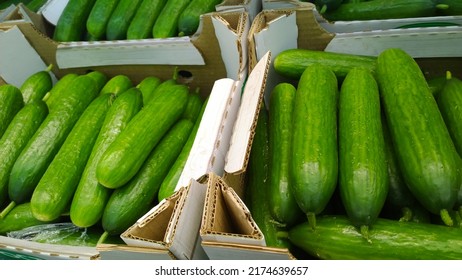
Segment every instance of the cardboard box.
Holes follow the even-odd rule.
[[[209,14],[203,17],[201,33],[189,38],[181,38],[164,41],[155,39],[126,42],[104,42],[98,49],[108,56],[114,55],[114,49],[132,49],[145,48],[155,51],[159,48],[166,49],[170,46],[176,46],[169,53],[170,57],[183,56],[184,45],[198,53],[203,62],[196,65],[162,64],[166,61],[146,60],[142,64],[138,64],[133,60],[130,64],[61,68],[57,64],[57,54],[65,48],[67,52],[80,51],[79,46],[72,50],[73,43],[61,44],[49,39],[49,25],[41,15],[32,13],[19,4],[9,20],[0,24],[0,84],[9,83],[19,86],[31,74],[45,69],[48,64],[53,64],[52,74],[55,81],[67,73],[83,74],[92,70],[98,70],[110,77],[120,74],[126,74],[135,84],[147,76],[156,76],[165,80],[170,78],[175,67],[193,74],[191,79],[180,81],[194,88],[199,87],[203,97],[210,96],[205,118],[198,133],[199,141],[193,145],[194,156],[189,160],[178,185],[176,193],[162,202],[143,217],[122,238],[128,244],[105,244],[92,248],[51,246],[47,244],[40,244],[4,237],[0,238],[0,249],[2,253],[16,255],[27,252],[27,257],[58,259],[200,259],[208,258],[201,249],[198,236],[207,182],[201,181],[200,177],[210,171],[222,173],[225,154],[228,149],[230,132],[239,106],[243,85],[247,76],[247,36],[250,25],[247,13],[242,11]],[[155,226],[154,238],[151,231],[152,226],[151,221]]]

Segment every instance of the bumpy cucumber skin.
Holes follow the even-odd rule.
[[[367,70],[359,68],[354,68],[348,74],[342,84],[339,99],[339,188],[342,201],[348,216],[355,226],[371,226],[378,217],[382,209],[388,193],[388,177],[381,114],[380,100],[378,86],[373,75]]]
[[[62,13],[57,22],[53,35],[53,39],[59,42],[80,41],[83,37],[86,25],[86,21],[91,10],[96,0],[70,0],[64,9]]]
[[[114,101],[110,108],[109,108],[100,132],[96,140],[91,154],[86,165],[72,200],[70,210],[70,218],[73,223],[80,227],[90,227],[96,224],[100,219],[111,194],[112,190],[101,185],[96,178],[96,167],[102,155],[107,148],[127,125],[130,120],[141,110],[143,104],[140,91],[135,88],[131,88],[118,96]]]
[[[131,179],[137,172],[150,152],[166,132],[181,116],[186,106],[189,90],[185,85],[175,85],[168,91],[158,96],[148,104],[138,113],[104,153],[97,167],[97,177],[99,182],[106,187],[115,189],[121,187]]]
[[[97,87],[98,92],[99,91],[104,87],[108,80],[108,77],[103,73],[99,71],[92,71],[86,74],[86,75],[94,79],[96,83]]]
[[[105,117],[106,113],[112,102],[113,96],[108,94],[97,97],[92,103],[88,106],[70,132],[65,141],[49,165],[47,169],[38,183],[31,197],[31,209],[34,217],[42,221],[51,221],[62,215],[69,207],[77,186]],[[66,173],[66,177],[61,175]]]
[[[0,86],[0,137],[3,135],[9,124],[12,120],[16,114],[24,105],[23,97],[19,89],[15,86],[7,84]]]
[[[119,2],[119,0],[96,0],[94,5],[87,19],[86,24],[86,28],[89,34],[92,36],[93,40],[99,40],[105,38],[106,28],[111,15],[114,10]]]
[[[196,0],[190,2],[187,7],[183,10],[178,19],[178,36],[189,36],[195,33],[199,27],[200,21],[200,15],[208,13],[215,11],[215,6],[221,3],[223,0]]]
[[[59,103],[59,101],[55,101],[60,99],[63,94],[64,96],[67,92],[66,90],[69,85],[71,81],[78,77],[78,75],[74,73],[70,73],[65,75],[60,79],[58,80],[54,86],[50,89],[49,93],[45,96],[43,100],[45,101],[50,111],[53,109],[55,103]]]
[[[202,106],[203,102],[201,96],[200,98],[199,92],[193,92],[189,94],[189,95],[187,104],[182,116],[182,118],[188,119],[194,122],[196,120],[200,113]]]
[[[35,188],[51,161],[58,151],[81,114],[96,96],[97,92],[96,84],[92,78],[85,76],[80,76],[71,82],[68,88],[68,93],[63,96],[55,106],[54,110],[50,112],[22,151],[15,163],[10,174],[9,187],[9,196],[11,200],[17,203],[23,203],[29,200]]]
[[[40,225],[48,223],[49,222],[44,222],[37,219],[33,216],[30,205],[30,202],[25,202],[25,203],[17,205],[2,219],[0,219],[0,234],[5,234],[9,232],[20,230],[33,226]],[[59,219],[52,221],[55,222],[59,220]]]
[[[373,1],[368,1],[357,3],[346,3],[341,5],[336,9],[330,12],[328,11],[322,15],[328,20],[333,21],[373,20],[376,19],[385,19],[408,18],[417,17],[434,16],[436,13],[436,3],[432,0],[375,0]]]
[[[135,86],[141,91],[143,98],[143,102],[144,104],[148,104],[152,97],[152,95],[157,87],[162,83],[161,79],[157,77],[152,76],[144,78],[138,85]]]
[[[331,260],[450,260],[460,260],[462,253],[462,240],[460,236],[460,229],[426,223],[408,223],[379,218],[369,232],[369,240],[362,235],[346,216],[332,216],[318,217],[316,230],[312,230],[308,223],[298,225],[289,231],[289,240],[296,246],[302,249],[311,255],[320,259]]]
[[[274,220],[279,222],[283,226],[290,226],[296,223],[302,213],[297,203],[291,186],[292,182],[290,176],[290,168],[292,145],[292,137],[294,122],[294,104],[296,93],[296,89],[292,84],[286,83],[280,83],[274,87],[271,93],[269,108],[269,167],[271,171],[269,175],[269,186],[268,201],[272,215]]]
[[[116,7],[112,13],[106,27],[106,40],[119,40],[127,38],[127,31],[130,24],[136,12],[142,1],[143,0],[120,0]]]
[[[245,202],[251,213],[253,219],[263,234],[265,238],[266,245],[270,247],[289,248],[290,244],[287,239],[278,238],[278,232],[282,229],[279,225],[273,221],[272,215],[268,203],[269,188],[267,183],[269,179],[269,149],[268,112],[263,104],[260,110],[254,137],[252,143],[252,148],[249,157],[248,168],[246,174],[246,185]]]
[[[413,194],[421,203],[427,209],[434,214],[439,214],[443,210],[452,209],[457,198],[457,193],[461,184],[461,167],[459,163],[460,159],[447,129],[436,102],[417,63],[404,50],[391,48],[382,52],[378,57],[377,70],[376,75],[381,94],[383,108],[404,180]]]
[[[49,70],[44,70],[35,73],[28,77],[23,83],[20,88],[20,90],[23,96],[24,103],[26,104],[30,102],[38,100],[42,100],[45,95],[50,91],[53,86],[53,83],[50,75]]]
[[[43,101],[39,100],[40,101],[31,102],[27,104],[18,112],[10,123],[4,134],[0,139],[0,158],[2,159],[0,162],[0,206],[8,200],[8,182],[11,170],[15,162],[22,150],[38,128],[48,113],[48,109],[46,105]]]
[[[133,83],[129,77],[125,75],[117,75],[111,78],[110,78],[100,91],[100,95],[108,93],[116,95],[116,96],[121,93],[133,87]]]
[[[153,38],[163,38],[176,37],[178,34],[178,20],[180,15],[191,1],[192,0],[169,0],[165,5],[155,23],[152,29],[152,34]]]
[[[187,139],[194,124],[191,120],[179,119],[165,135],[146,160],[139,172],[123,187],[114,191],[109,200],[104,210],[102,218],[102,223],[103,229],[111,235],[120,234],[133,224],[144,214],[150,209],[155,201],[161,182],[168,172],[170,168],[179,154]]]
[[[167,1],[168,0],[143,0],[128,28],[127,33],[127,39],[144,39],[152,37],[152,29],[154,24],[161,12]]]
[[[299,206],[306,215],[318,214],[323,210],[332,196],[338,181],[338,161],[337,128],[338,83],[334,73],[327,67],[316,63],[305,70],[298,84],[293,114],[292,156],[290,161],[291,185],[292,192]]]
[[[335,74],[339,80],[342,80],[353,67],[362,67],[374,71],[375,69],[376,57],[327,52],[323,51],[310,50],[306,49],[288,49],[281,52],[275,57],[273,65],[276,72],[282,76],[289,78],[299,80],[304,70],[309,66],[315,64],[322,64],[330,68]]]

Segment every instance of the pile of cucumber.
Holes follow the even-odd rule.
[[[53,35],[53,39],[60,42],[75,41],[121,40],[130,39],[165,38],[181,36],[189,36],[195,33],[199,27],[201,15],[207,13],[215,11],[215,6],[222,2],[221,0],[106,0],[70,0],[64,9],[56,25]]]
[[[96,71],[79,75],[71,73],[64,76],[53,85],[49,69],[30,75],[20,88],[8,84],[0,86],[0,110],[1,114],[0,151],[1,162],[0,171],[0,234],[38,224],[68,221],[81,228],[101,227],[105,236],[118,236],[161,200],[173,194],[190,150],[206,104],[198,91],[178,82],[176,73],[171,79],[163,81],[159,78],[150,76],[135,85],[126,75],[119,75],[109,78],[103,73]]]
[[[422,17],[426,17],[444,15],[462,15],[462,1],[458,0],[312,0],[311,2],[315,4],[318,11],[322,14],[324,18],[330,21],[344,21],[365,20],[388,19]]]
[[[462,187],[462,80],[448,73],[443,77],[426,78],[415,59],[401,49],[389,48],[375,57],[371,57],[298,49],[285,50],[275,57],[273,66],[276,72],[287,78],[289,82],[281,82],[271,90],[268,107],[261,110],[249,161],[247,202],[256,222],[264,234],[268,247],[301,248],[311,256],[326,259],[462,259]]]

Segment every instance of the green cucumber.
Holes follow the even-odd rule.
[[[121,40],[127,38],[127,31],[130,24],[142,1],[143,0],[120,0],[110,17],[106,27],[106,40]]]
[[[330,68],[336,75],[339,80],[342,80],[352,68],[361,67],[374,71],[375,69],[376,59],[375,57],[367,56],[338,53],[305,49],[288,49],[281,52],[275,57],[273,65],[276,72],[282,76],[293,79],[298,80],[301,76],[304,70],[309,66],[313,64],[322,64]]]
[[[36,13],[38,12],[40,8],[46,4],[47,0],[33,0],[26,4],[26,5],[28,9]]]
[[[178,34],[178,20],[181,14],[187,6],[192,0],[169,0],[165,5],[153,26],[152,30],[152,34],[153,38],[163,38],[176,37]]]
[[[102,225],[104,230],[110,235],[116,235],[120,234],[127,229],[152,207],[155,202],[160,185],[175,160],[179,154],[187,139],[194,124],[191,120],[179,119],[160,141],[152,151],[137,174],[124,186],[114,191],[109,200],[104,210],[102,218]]]
[[[141,91],[143,98],[143,103],[146,104],[150,101],[155,90],[162,82],[160,78],[152,76],[151,76],[144,78],[136,87]]]
[[[314,3],[316,6],[319,12],[319,13],[324,14],[325,12],[329,12],[333,11],[341,6],[344,1],[342,0],[315,0]]]
[[[2,137],[8,126],[14,117],[17,113],[24,105],[23,97],[20,90],[16,87],[12,85],[5,84],[5,85],[0,86],[0,137]]]
[[[268,204],[274,220],[284,227],[289,227],[296,223],[301,215],[301,210],[297,203],[291,184],[293,183],[290,172],[290,166],[292,155],[292,138],[294,130],[294,118],[297,114],[294,113],[296,89],[292,84],[286,83],[280,83],[273,88],[270,95],[269,112],[269,165],[270,171],[268,184],[269,184]]]
[[[15,162],[22,150],[38,128],[48,113],[48,109],[46,105],[43,101],[40,100],[28,103],[18,112],[10,123],[2,137],[0,139],[0,158],[2,159],[0,162],[0,206],[8,200],[8,183],[11,170]]]
[[[388,193],[388,178],[383,131],[381,120],[381,110],[378,86],[374,77],[369,71],[361,68],[354,68],[347,75],[341,86],[339,101],[339,123],[338,127],[339,139],[339,188],[342,201],[351,222],[356,226],[365,229],[374,224],[382,209]]]
[[[368,1],[356,3],[349,3],[341,4],[337,9],[330,11],[326,11],[323,15],[323,17],[330,21],[343,21],[364,20],[387,19],[407,18],[420,17],[434,16],[438,8],[434,0],[375,0],[373,1]]]
[[[45,70],[36,72],[28,77],[22,84],[20,88],[19,88],[23,96],[24,103],[26,104],[30,102],[38,100],[42,100],[46,94],[50,91],[53,86],[53,82],[49,72],[51,71],[52,65],[51,65]]]
[[[54,110],[50,112],[24,148],[13,166],[10,176],[9,185],[9,196],[13,203],[24,203],[30,199],[35,188],[44,173],[82,113],[90,103],[97,95],[96,85],[93,79],[87,76],[79,76],[71,82],[67,89],[68,93],[59,99],[59,103],[55,103]]]
[[[191,92],[188,97],[188,101],[185,109],[183,113],[182,118],[188,119],[194,122],[200,114],[203,102],[203,101],[198,90],[197,91]]]
[[[116,96],[121,93],[129,89],[134,86],[133,83],[129,77],[125,75],[120,74],[113,77],[107,81],[107,82],[100,91],[100,95],[104,94],[109,93],[116,95]]]
[[[441,113],[448,129],[457,151],[458,151],[459,155],[462,155],[462,81],[456,77],[449,75],[447,80],[443,88],[439,94],[436,99]]]
[[[86,21],[86,27],[87,31],[91,36],[95,40],[100,40],[105,38],[106,30],[108,22],[112,14],[119,2],[119,0],[96,0],[88,17]]]
[[[270,189],[267,183],[269,179],[269,119],[268,112],[263,104],[259,112],[258,119],[252,144],[246,175],[245,203],[251,213],[252,217],[264,236],[266,245],[270,247],[289,248],[291,244],[285,239],[278,238],[278,233],[281,229],[281,225],[275,222],[271,213],[268,201],[268,197],[270,193]]]
[[[42,221],[51,221],[62,215],[69,207],[78,184],[104,120],[107,110],[111,106],[114,96],[110,94],[105,94],[94,99],[84,111],[72,129],[59,150],[49,165],[33,192],[31,199],[31,209],[34,217]]]
[[[167,2],[167,0],[143,0],[138,9],[128,28],[127,33],[127,39],[144,39],[152,37],[152,29],[163,8]]]
[[[301,224],[291,229],[288,233],[288,237],[291,242],[311,255],[326,260],[450,260],[460,260],[462,253],[462,241],[459,228],[452,228],[440,225],[424,223],[408,223],[379,218],[369,232],[369,240],[365,239],[358,230],[354,227],[346,216],[331,216],[319,217],[316,229],[312,230],[308,223]]]
[[[199,27],[201,15],[215,11],[215,6],[221,3],[223,0],[192,0],[187,6],[181,13],[178,19],[178,36],[189,36],[195,33]]]
[[[194,126],[184,146],[160,186],[158,193],[158,200],[159,202],[166,198],[170,197],[174,193],[180,178],[189,156],[197,134],[198,129],[199,129],[203,114],[206,108],[208,99],[203,103],[203,104],[200,112],[194,123]]]
[[[50,111],[54,108],[54,103],[60,102],[55,100],[59,100],[62,96],[67,94],[67,88],[72,80],[73,80],[78,77],[78,75],[74,73],[70,73],[65,75],[55,83],[55,84],[45,96],[43,100],[45,101],[48,106]]]
[[[460,158],[456,151],[455,147],[436,102],[430,90],[423,74],[415,60],[403,50],[395,48],[390,48],[379,54],[378,58],[376,75],[381,95],[383,108],[402,174],[407,185],[413,194],[426,209],[432,213],[441,216],[446,225],[453,226],[453,221],[449,218],[448,211],[453,208],[457,198],[457,193],[461,185],[461,171]]]
[[[439,76],[427,79],[427,82],[430,89],[432,93],[435,98],[436,99],[438,95],[442,90],[448,79],[448,74],[450,78],[451,73],[448,70],[444,76]]]
[[[50,223],[48,222],[40,221],[33,216],[31,209],[30,202],[24,202],[26,203],[19,204],[13,209],[2,219],[0,219],[0,234],[5,234],[10,232],[15,231],[21,230],[33,226],[40,225]],[[58,218],[56,221],[60,220]]]
[[[119,95],[114,101],[110,108],[109,108],[100,132],[96,140],[92,151],[81,177],[72,200],[70,210],[70,218],[73,223],[80,227],[90,227],[96,224],[100,219],[109,198],[112,193],[112,190],[103,186],[97,181],[96,174],[96,167],[102,155],[107,148],[127,125],[130,120],[141,110],[143,103],[140,91],[132,87]]]
[[[86,21],[96,0],[69,0],[61,14],[58,20],[55,28],[53,34],[53,39],[59,42],[80,41],[85,33],[86,25]]]
[[[319,64],[314,64],[305,70],[298,84],[293,115],[292,157],[290,161],[291,181],[291,190],[299,206],[307,216],[310,223],[314,228],[316,225],[316,215],[322,212],[331,198],[337,185],[338,177],[337,117],[338,95],[338,82],[334,72],[326,66]]]
[[[436,10],[438,15],[451,16],[455,16],[462,15],[462,1],[458,0],[437,0],[437,3],[441,5],[447,5],[447,8],[440,9]]]
[[[181,116],[185,108],[188,96],[189,90],[185,85],[176,85],[171,87],[169,91],[166,91],[159,95],[142,109],[130,122],[127,126],[107,149],[101,158],[97,168],[97,177],[99,182],[106,187],[115,189],[121,187],[131,179],[138,171],[150,152],[168,130]]]
[[[108,80],[108,77],[103,73],[99,71],[92,71],[86,74],[86,75],[94,79],[96,83],[97,87],[97,90],[100,91],[106,84]]]

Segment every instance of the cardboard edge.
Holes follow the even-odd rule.
[[[245,244],[219,242],[215,241],[202,241],[202,246],[209,256],[213,257],[214,260],[233,260],[231,259],[240,260],[244,259],[253,260],[296,260],[296,258],[288,249]]]

